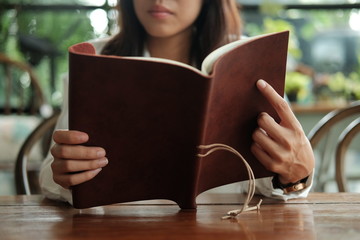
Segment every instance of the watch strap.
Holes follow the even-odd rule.
[[[294,183],[282,184],[279,179],[277,174],[273,179],[273,184],[274,188],[279,188],[283,190],[285,194],[293,192],[301,191],[307,187],[306,182],[308,178],[309,177],[306,177]]]

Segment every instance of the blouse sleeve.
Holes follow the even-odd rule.
[[[49,151],[41,166],[39,181],[42,193],[46,197],[50,199],[68,202],[72,205],[72,198],[71,191],[62,187],[53,181],[53,173],[51,167],[52,162],[54,160],[52,156]],[[64,79],[63,103],[62,107],[62,111],[60,115],[57,123],[54,130],[63,129],[68,129],[68,79],[67,75]],[[51,145],[54,144],[53,140]]]
[[[72,196],[71,191],[62,187],[54,182],[53,177],[53,173],[51,167],[53,160],[52,156],[49,152],[42,164],[40,171],[40,185],[43,195],[50,199],[64,201],[68,202],[72,205]],[[56,126],[55,129],[61,129],[68,130],[68,88],[69,84],[68,73],[64,78],[64,87],[63,96],[62,111]],[[97,39],[91,40],[89,41],[95,48],[98,55],[110,38],[108,36],[107,38]]]
[[[288,193],[284,193],[283,189],[278,188],[274,188],[272,181],[273,177],[268,177],[264,178],[256,179],[255,183],[256,185],[256,194],[258,194],[262,195],[266,197],[282,200],[286,201],[286,200],[298,198],[306,198],[308,195],[310,191],[313,184],[314,173],[314,169],[308,178],[305,183],[307,187],[302,190]],[[241,183],[241,189],[247,189],[247,185],[248,181],[246,181]]]

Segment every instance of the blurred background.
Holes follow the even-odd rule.
[[[355,101],[360,100],[360,0],[238,0],[244,24],[243,34],[249,36],[284,30],[291,30],[286,83],[286,92],[292,107],[307,134],[319,120],[332,110],[345,107]],[[37,77],[47,108],[42,108],[42,115],[49,115],[51,111],[60,107],[62,100],[62,78],[67,71],[67,48],[73,44],[96,38],[109,36],[119,31],[117,24],[117,13],[114,9],[117,0],[0,0],[0,52],[10,58],[28,65]],[[38,123],[37,119],[21,123],[17,118],[0,118],[0,194],[15,194],[12,171],[17,152],[26,137]],[[359,136],[352,146],[351,157],[348,161],[349,169],[356,175],[360,175]],[[318,188],[323,191],[336,191],[334,183],[330,183]],[[19,78],[23,88],[28,87],[30,79]],[[0,94],[0,107],[6,103],[5,94]],[[327,172],[334,171],[334,163],[326,167]],[[0,80],[0,93],[6,87],[4,82]],[[358,185],[354,185],[352,191],[360,191]],[[7,71],[0,69],[0,77]]]

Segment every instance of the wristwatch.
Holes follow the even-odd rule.
[[[293,192],[296,192],[304,189],[308,186],[306,186],[306,182],[308,178],[308,176],[294,183],[282,184],[279,180],[278,175],[275,175],[272,181],[274,188],[279,188],[283,190],[285,194]]]

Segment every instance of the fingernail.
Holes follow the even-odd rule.
[[[257,86],[261,88],[265,88],[266,86],[266,82],[263,80],[261,79],[257,81]]]
[[[101,166],[102,167],[107,165],[108,163],[108,159],[106,158],[104,158],[98,161],[100,167]]]
[[[80,134],[78,136],[79,141],[80,141],[84,142],[88,140],[88,138],[86,134],[84,133]]]
[[[99,169],[92,170],[92,171],[94,175],[94,176],[98,174],[102,169],[103,168],[97,168]]]
[[[96,152],[98,158],[99,157],[104,157],[105,155],[105,151],[103,150],[99,150]]]

